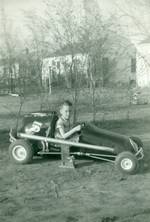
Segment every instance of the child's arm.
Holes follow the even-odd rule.
[[[61,127],[58,128],[61,136],[62,136],[63,139],[66,139],[75,133],[81,130],[81,126],[79,125],[77,126],[65,133],[64,129],[65,128]]]

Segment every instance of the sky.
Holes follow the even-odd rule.
[[[4,5],[6,9],[7,12],[14,16],[15,16],[15,13],[17,17],[18,16],[20,12],[20,10],[38,9],[42,9],[40,8],[43,7],[43,1],[41,0],[0,0]]]
[[[44,0],[0,0],[0,6],[3,6],[5,10],[5,12],[8,18],[12,21],[13,27],[13,28],[17,29],[20,34],[26,37],[27,35],[28,37],[28,32],[25,25],[25,20],[23,15],[23,11],[31,11],[33,10],[37,12],[37,14],[41,15],[45,15],[44,14],[45,7]],[[107,3],[107,1],[111,1],[112,0],[108,0],[102,1],[104,0],[98,0],[99,2],[103,1],[103,3],[102,7],[105,11],[107,14],[107,9],[110,8],[110,4]],[[81,0],[73,0],[73,2],[75,5],[76,3]],[[56,0],[51,0],[51,2],[52,2]],[[90,1],[92,0],[88,0]]]
[[[22,11],[27,10],[36,10],[39,14],[43,12],[44,10],[44,5],[42,0],[0,0],[0,3],[4,5],[5,11],[8,17],[13,20],[14,24],[17,25],[21,25],[21,24],[23,20]]]
[[[44,9],[44,5],[43,0],[0,0],[0,2],[3,2],[5,9],[7,15],[12,19],[15,24],[16,25],[20,24],[23,20],[22,11],[25,10],[36,10],[38,14],[43,14]],[[102,8],[106,13],[108,12],[110,8],[112,11],[112,3],[111,5],[112,0],[107,0],[103,1],[102,5],[101,4],[101,0],[99,0],[100,6],[102,6]],[[77,2],[75,0],[73,1]],[[90,1],[92,0],[88,0]]]
[[[23,10],[36,10],[39,14],[43,14],[44,8],[44,0],[0,0],[0,5],[3,2],[5,9],[6,12],[9,17],[12,18],[15,24],[20,23],[21,23],[23,18],[22,13]],[[102,12],[106,15],[116,13],[116,5],[121,3],[121,5],[124,9],[125,5],[125,3],[124,2],[129,0],[97,0],[97,1]],[[77,0],[72,0],[74,3],[79,1]],[[136,2],[136,0],[132,0],[132,2]],[[54,1],[56,0],[52,0],[50,1]],[[91,1],[93,0],[89,0],[89,2]]]
[[[20,27],[22,31],[22,33],[26,35],[27,34],[26,31],[24,22],[23,11],[34,10],[39,14],[43,16],[45,7],[43,0],[0,0],[0,6],[3,4],[7,15],[12,21],[15,27]],[[131,9],[132,9],[134,13],[138,12],[140,17],[141,16],[143,22],[144,18],[144,15],[145,11],[141,12],[139,11],[143,9],[140,7],[139,9],[137,2],[142,0],[97,0],[102,12],[105,16],[113,14],[118,14],[119,16],[119,10],[118,6],[127,11]],[[127,18],[124,17],[124,21],[122,20],[121,22],[127,23]],[[74,4],[75,3],[81,0],[72,0]],[[130,31],[135,28],[130,27]],[[52,0],[50,1],[54,1],[56,0]],[[89,0],[89,2],[91,1],[93,0]],[[149,20],[148,18],[148,22],[149,24]]]

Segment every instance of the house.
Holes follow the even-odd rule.
[[[137,85],[141,87],[146,87],[150,86],[150,38],[147,38],[136,44],[136,73]]]
[[[48,57],[43,60],[42,71],[42,78],[43,84],[45,88],[49,88],[54,81],[55,80],[57,80],[62,77],[66,82],[67,85],[69,85],[69,83],[67,83],[68,79],[69,71],[70,73],[70,68],[72,60],[72,56],[68,54],[65,55]],[[78,72],[85,75],[86,77],[87,73],[87,68],[85,64],[87,64],[87,55],[85,54],[78,53],[74,55],[74,60],[78,61]]]
[[[103,49],[103,53],[104,54],[100,53],[97,59],[97,68],[96,66],[97,78],[96,78],[99,82],[103,82],[103,85],[110,84],[115,84],[124,85],[130,82],[134,82],[136,85],[136,49],[134,45],[125,38],[118,35],[114,33],[111,33],[111,37],[107,41]],[[64,82],[70,73],[69,72],[69,68],[71,64],[72,58],[71,54],[69,54],[69,50],[64,49],[64,50],[58,52],[44,59],[43,58],[42,73],[42,77],[43,85],[47,90],[52,85],[53,81],[60,78],[64,78]],[[83,54],[78,45],[77,51],[74,57],[78,62],[78,71],[84,76],[85,80],[89,78],[89,65],[90,57],[88,52]]]

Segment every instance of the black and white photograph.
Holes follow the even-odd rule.
[[[0,222],[150,222],[150,69],[150,0],[0,0]]]

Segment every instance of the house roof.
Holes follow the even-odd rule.
[[[146,38],[139,43],[141,44],[150,44],[150,36]]]

